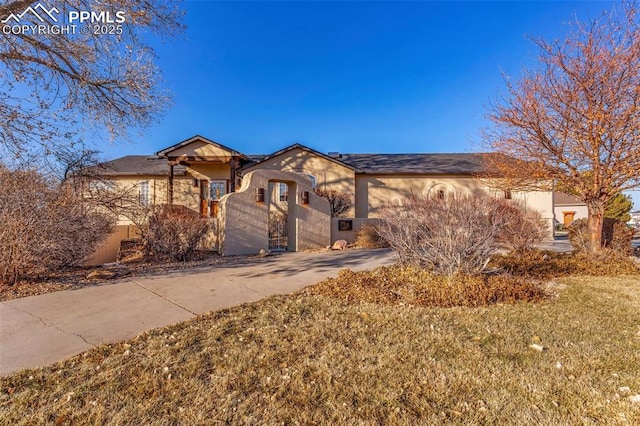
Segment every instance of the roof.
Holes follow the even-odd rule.
[[[463,153],[452,153],[448,154],[341,154],[339,158],[343,162],[350,165],[361,173],[372,174],[476,174],[485,172],[484,159],[484,154],[476,153],[471,154]]]
[[[170,168],[166,158],[159,158],[154,156],[138,155],[129,155],[102,163],[98,166],[96,166],[94,170],[101,175],[111,176],[122,175],[132,176],[139,175],[169,175]],[[186,174],[186,168],[183,166],[174,166],[174,175],[182,175]]]
[[[220,147],[250,162],[239,169],[241,171],[252,169],[260,164],[292,150],[299,149],[347,168],[359,174],[442,175],[474,175],[486,172],[485,159],[487,154],[479,153],[468,153],[428,154],[424,153],[406,154],[346,154],[332,153],[328,155],[298,143],[291,145],[271,154],[265,155],[258,154],[246,155],[204,137],[197,135],[158,152],[157,157],[141,156],[126,156],[103,164],[108,170],[100,173],[110,175],[143,175],[154,174],[167,175],[169,171],[167,160],[170,152],[196,141],[200,141]],[[173,173],[185,173],[184,167],[176,166]]]
[[[555,192],[554,199],[554,205],[558,206],[567,205],[582,205],[585,203],[577,197],[573,195],[557,191],[559,192]]]

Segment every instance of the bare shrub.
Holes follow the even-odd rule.
[[[389,247],[389,243],[380,235],[378,230],[375,225],[369,225],[365,224],[356,232],[355,237],[355,243],[358,247],[372,249],[380,248]]]
[[[507,219],[498,239],[502,242],[510,249],[517,252],[521,252],[533,249],[545,238],[549,231],[547,226],[540,213],[536,211],[529,211],[525,213],[520,206],[505,203],[501,203],[504,210],[503,213]]]
[[[25,275],[44,274],[65,267],[75,266],[85,261],[103,239],[111,232],[114,221],[111,216],[98,212],[88,204],[68,185],[54,185],[41,174],[36,171],[13,171],[0,167],[0,248],[0,280],[11,285]]]
[[[381,216],[382,220],[379,226],[379,233],[393,248],[402,264],[429,269],[441,274],[474,273],[482,271],[486,266],[492,254],[500,249],[500,239],[504,228],[513,224],[515,211],[506,202],[480,193],[471,194],[450,194],[442,199],[437,196],[413,196],[401,201],[390,203],[383,209]]]
[[[205,236],[208,230],[208,221],[200,217],[198,213],[183,206],[175,205],[161,205],[152,207],[148,222],[141,237],[145,247],[145,257],[158,259],[169,258],[181,261],[186,261],[191,259],[195,253],[198,246]]]
[[[328,200],[330,208],[331,217],[341,217],[347,213],[352,207],[352,203],[351,196],[347,193],[335,190],[318,190],[318,189],[314,192],[319,196]]]
[[[628,227],[625,223],[615,219],[605,218],[603,222],[601,242],[603,247],[610,249],[624,255],[628,255],[632,254],[632,250],[631,241],[633,237],[633,230]],[[590,251],[590,243],[588,231],[587,219],[577,219],[568,227],[568,236],[574,250],[581,252]]]
[[[631,243],[635,231],[632,229],[623,221],[609,218],[605,218],[603,224],[603,234],[602,239],[604,247],[608,248],[623,255],[630,255],[634,252]]]
[[[569,227],[567,227],[568,234],[568,238],[574,250],[580,252],[589,251],[589,236],[587,226],[587,219],[578,219],[573,221]]]

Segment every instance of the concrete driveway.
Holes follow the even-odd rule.
[[[104,343],[112,343],[133,337],[142,332],[180,322],[211,311],[258,300],[271,295],[290,293],[337,274],[339,270],[346,268],[357,270],[369,269],[394,262],[390,250],[363,250],[356,251],[317,253],[288,253],[249,262],[213,267],[206,267],[151,276],[134,277],[108,284],[63,291],[9,301],[0,303],[0,375],[6,375],[21,369],[47,365]]]

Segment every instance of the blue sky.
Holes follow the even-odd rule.
[[[184,1],[187,30],[183,37],[155,45],[167,88],[173,93],[174,101],[159,124],[133,142],[99,146],[107,159],[127,154],[150,154],[198,133],[249,154],[272,152],[297,141],[323,152],[465,152],[481,150],[479,131],[485,124],[486,106],[504,91],[502,71],[516,79],[523,68],[535,66],[537,51],[526,35],[559,38],[567,30],[566,24],[576,13],[580,18],[593,17],[611,8],[612,2],[478,2],[472,1],[424,2],[252,2]],[[636,194],[636,206],[640,205],[640,194]]]

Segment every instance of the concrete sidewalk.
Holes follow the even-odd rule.
[[[215,310],[258,300],[271,295],[293,292],[331,276],[335,276],[340,269],[349,268],[355,270],[369,269],[394,262],[390,250],[363,250],[356,251],[317,253],[290,253],[249,262],[215,267],[206,267],[152,276],[134,277],[113,283],[34,296],[0,303],[0,375],[6,375],[24,368],[30,368],[50,364],[101,344],[115,342],[130,338],[144,331],[173,324]]]

